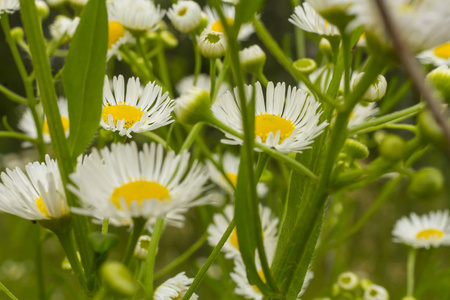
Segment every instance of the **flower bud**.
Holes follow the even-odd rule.
[[[389,160],[396,161],[401,159],[404,153],[405,145],[405,143],[403,139],[399,136],[391,134],[388,134],[382,141],[378,148],[379,154],[385,158]]]
[[[344,147],[344,151],[350,156],[355,159],[364,159],[368,157],[369,153],[367,146],[360,142],[354,139],[347,139],[345,142]]]
[[[384,76],[380,75],[378,75],[376,80],[375,81],[368,89],[362,99],[364,101],[371,102],[375,102],[381,100],[384,96],[386,92],[387,88],[387,82]],[[364,75],[364,73],[359,73],[354,79],[352,83],[353,90],[357,85],[358,85]]]
[[[330,43],[326,38],[322,38],[319,43],[319,49],[327,59],[330,62],[332,62],[333,58],[333,51]]]
[[[17,42],[21,40],[23,40],[24,36],[24,32],[22,28],[20,27],[16,27],[12,29],[11,30],[11,36],[14,41]]]
[[[123,296],[130,296],[134,295],[136,288],[131,272],[122,264],[118,262],[106,262],[101,266],[100,273],[101,277],[104,283],[110,290]]]
[[[389,300],[389,295],[387,291],[384,287],[378,285],[372,284],[365,290],[363,298],[365,300]]]
[[[193,87],[185,93],[179,98],[175,100],[175,104],[174,111],[176,116],[181,123],[186,124],[195,124],[199,122],[205,121],[212,117],[210,98],[209,93],[203,89],[197,87]]]
[[[183,33],[190,33],[199,27],[202,21],[202,11],[200,7],[196,2],[192,1],[181,1],[176,3],[168,10],[167,15],[174,27],[179,31]]]
[[[402,300],[418,300],[416,298],[409,296],[405,296],[407,297],[403,297]]]
[[[316,70],[317,66],[316,62],[312,59],[307,58],[303,58],[294,62],[294,67],[299,71],[306,74],[309,74]]]
[[[440,126],[436,121],[434,117],[430,111],[423,111],[417,118],[416,122],[419,129],[420,135],[422,139],[428,142],[435,144],[439,146],[444,146],[446,141],[444,134]]]
[[[160,36],[164,44],[167,48],[174,48],[178,46],[178,41],[176,37],[170,32],[166,30],[164,31],[162,31]]]
[[[332,297],[335,297],[339,295],[341,291],[341,290],[340,286],[336,283],[332,285]]]
[[[44,19],[48,16],[49,12],[49,7],[46,2],[41,0],[39,0],[35,1],[35,2],[37,10],[38,13],[40,18]]]
[[[204,57],[209,58],[221,58],[226,52],[228,47],[226,39],[224,34],[222,33],[209,30],[204,30],[198,39],[198,48],[200,52]]]
[[[147,235],[141,235],[138,240],[134,251],[134,255],[137,259],[141,260],[145,260],[147,256],[149,247],[150,245],[151,237]]]
[[[263,50],[257,45],[254,45],[244,49],[239,52],[240,62],[244,71],[249,73],[256,74],[262,72],[266,60],[266,56]]]
[[[340,274],[338,278],[337,283],[338,284],[340,288],[350,291],[356,289],[358,286],[359,280],[357,276],[357,275],[352,272],[346,272],[341,274]]]
[[[426,80],[435,87],[445,100],[446,99],[450,104],[450,69],[446,66],[442,66],[430,72],[427,76]]]
[[[369,286],[373,284],[369,279],[363,279],[360,281],[360,285],[363,290],[367,289]]]
[[[416,200],[430,200],[436,198],[442,191],[444,187],[444,178],[440,170],[431,167],[427,167],[420,170],[415,173],[412,177],[410,182],[408,186],[408,195],[412,198]]]

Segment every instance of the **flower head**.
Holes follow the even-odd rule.
[[[188,0],[186,1],[180,1],[172,6],[173,7],[168,10],[167,15],[168,17],[176,29],[183,33],[189,33],[193,31],[198,28],[201,23],[202,17],[202,11],[200,7],[196,2]]]
[[[308,2],[304,2],[303,4],[295,7],[295,13],[291,15],[289,21],[296,26],[305,31],[311,32],[319,35],[328,36],[336,36],[340,35],[339,30],[335,26],[331,24],[320,15]]]
[[[228,47],[228,44],[224,34],[220,32],[217,32],[206,29],[200,35],[197,40],[198,44],[198,48],[200,52],[204,57],[209,58],[220,58],[225,55]]]
[[[135,257],[140,260],[146,260],[147,254],[148,256],[148,251],[151,239],[151,237],[147,235],[144,235],[140,236],[136,244],[134,252],[134,257]]]
[[[240,51],[239,52],[240,62],[242,66],[244,71],[251,73],[257,74],[262,71],[266,60],[266,56],[263,50],[257,45],[253,45]]]
[[[389,300],[389,295],[387,291],[384,287],[377,285],[373,284],[368,287],[365,290],[363,298],[365,300]]]
[[[167,280],[163,283],[155,290],[154,297],[155,300],[174,300],[183,298],[193,281],[193,279],[186,276],[184,271],[171,278]],[[188,299],[193,300],[198,300],[198,295],[194,294]]]
[[[0,14],[5,13],[11,14],[20,9],[20,4],[19,0],[4,0],[0,1]]]
[[[155,30],[157,27],[157,23],[165,16],[165,10],[160,9],[160,6],[155,5],[151,0],[116,0],[108,5],[108,11],[112,19],[115,20],[121,24],[126,28],[133,31],[140,31]]]
[[[124,27],[120,22],[113,20],[109,20],[108,25],[108,40],[107,61],[114,56],[117,56],[120,61],[121,58],[119,48],[123,45],[129,43],[135,43],[135,39]]]
[[[195,124],[202,121],[207,121],[212,115],[210,107],[210,98],[209,94],[203,89],[196,87],[192,87],[191,89],[182,95],[177,99],[174,110],[175,114],[180,122],[186,124]]]
[[[428,64],[432,64],[437,67],[442,66],[450,66],[450,41],[438,46],[431,49],[426,50],[418,54],[417,57],[422,63]]]

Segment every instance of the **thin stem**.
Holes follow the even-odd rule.
[[[110,219],[106,218],[103,220],[102,227],[101,231],[102,235],[106,235],[108,232],[109,220]]]
[[[214,100],[214,94],[216,82],[216,58],[212,58],[211,60],[210,58],[210,78],[211,82],[210,91],[210,96],[211,104]]]
[[[152,132],[143,132],[139,134],[141,134],[149,138],[149,139],[161,144],[167,149],[171,149],[170,148],[167,142],[163,138],[156,134]]]
[[[155,280],[166,274],[174,269],[180,265],[193,255],[206,241],[208,236],[208,232],[205,232],[193,245],[182,254],[179,256],[173,261],[157,272],[156,272],[154,276]]]
[[[0,92],[2,93],[8,98],[12,101],[22,104],[27,104],[27,99],[19,95],[8,89],[4,86],[0,84]]]
[[[261,70],[260,72],[256,73],[256,76],[261,83],[265,86],[267,87],[268,83],[268,79],[265,76]]]
[[[0,281],[0,290],[4,292],[10,299],[14,300],[18,300],[18,298],[13,295],[12,292],[9,291],[4,284]]]
[[[134,218],[133,221],[134,225],[130,236],[128,241],[126,251],[122,261],[124,265],[128,266],[130,262],[136,246],[136,244],[142,232],[147,220],[142,218]]]
[[[180,153],[185,150],[188,150],[199,134],[203,127],[203,123],[198,123],[194,125],[189,133],[188,137],[185,140],[180,149]]]
[[[222,84],[228,72],[230,63],[230,56],[228,55],[226,55],[223,62],[222,66],[220,69],[216,84],[214,90],[211,90],[212,95],[212,99],[216,99],[217,95]]]
[[[0,131],[0,138],[12,138],[27,141],[34,143],[37,143],[37,140],[26,135],[16,132],[4,131]]]
[[[34,226],[36,227],[35,238],[36,246],[35,244],[36,250],[36,273],[37,281],[38,285],[39,299],[44,300],[47,298],[46,295],[45,280],[43,266],[42,248],[41,237],[41,227],[39,226]]]
[[[192,40],[195,58],[194,75],[194,86],[196,85],[197,81],[199,75],[201,70],[202,58],[198,48],[197,39],[195,34],[192,34]]]
[[[193,282],[184,296],[181,300],[189,300],[192,295],[195,291],[203,279],[207,271],[216,258],[220,252],[223,246],[228,239],[235,227],[235,223],[234,218],[230,223],[223,235],[216,246],[214,248],[211,254],[205,263],[201,268],[195,277]]]
[[[152,69],[152,65],[151,67],[150,62],[146,57],[146,54],[141,36],[136,36],[136,40],[137,48],[144,62],[144,64],[150,77],[149,79],[152,80],[154,77]]]
[[[146,68],[142,66],[142,64],[138,62],[136,55],[125,45],[122,45],[120,48],[121,53],[125,61],[136,68],[137,71],[140,72],[140,75],[149,81],[151,80],[151,76]]]
[[[344,96],[347,97],[350,91],[351,68],[351,35],[345,34],[345,31],[342,35],[342,45],[343,49],[344,65]]]
[[[165,56],[163,44],[165,43],[163,41],[160,36],[159,40],[160,46],[161,44],[160,51],[157,52],[157,56],[158,66],[159,66],[161,79],[164,84],[165,88],[169,91],[169,95],[173,97],[173,93],[172,86],[168,69],[167,61]]]
[[[154,226],[149,247],[148,254],[146,260],[146,289],[145,291],[146,295],[145,299],[150,300],[153,298],[154,270],[155,260],[157,252],[157,249],[162,230],[164,219],[158,218]]]
[[[415,248],[411,247],[409,250],[407,265],[407,295],[405,296],[413,297],[414,295],[414,278],[416,257],[417,251]]]

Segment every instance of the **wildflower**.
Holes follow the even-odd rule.
[[[433,64],[433,65],[438,67],[443,66],[450,66],[450,41],[438,46],[431,49],[426,50],[418,54],[417,57],[422,63],[429,64]]]
[[[449,213],[446,209],[445,211],[439,211],[431,212],[426,215],[419,216],[413,212],[409,217],[404,217],[397,221],[392,232],[394,242],[402,243],[415,248],[424,248],[428,249],[431,247],[437,247],[446,245],[450,245],[450,218]]]
[[[357,276],[352,272],[346,272],[339,275],[337,282],[340,288],[344,289],[345,290],[353,290],[357,288],[359,283],[359,280]]]
[[[217,33],[225,34],[225,29],[219,16],[216,11],[212,7],[206,6],[204,10],[208,18],[208,22],[207,29]],[[256,31],[251,23],[243,23],[241,27],[237,37],[239,41],[245,41]],[[235,7],[231,5],[223,5],[223,11],[227,22],[231,27],[234,23],[235,17]]]
[[[198,48],[200,52],[204,57],[213,59],[214,58],[220,58],[225,55],[228,47],[228,44],[223,33],[213,31],[209,30],[204,30],[198,38],[197,43],[198,41]]]
[[[371,102],[373,103],[368,103],[367,105],[357,104],[353,110],[350,116],[348,127],[350,129],[365,123],[366,121],[371,119],[378,114],[379,110],[379,109],[376,104],[377,103]]]
[[[119,50],[120,46],[129,43],[133,43],[136,41],[133,37],[129,32],[125,30],[124,26],[120,23],[111,19],[108,23],[108,41],[107,58],[108,60],[114,56],[117,56],[120,61],[121,59],[120,52]]]
[[[162,145],[150,144],[144,144],[143,150],[138,151],[137,146],[134,142],[130,144],[113,144],[110,149],[104,148],[99,152],[95,149],[93,154],[80,159],[77,169],[70,177],[77,187],[70,187],[82,200],[82,208],[72,208],[74,212],[92,216],[100,220],[108,217],[112,225],[131,225],[132,218],[141,218],[148,219],[165,218],[167,222],[177,226],[181,225],[184,219],[183,214],[191,207],[208,203],[209,199],[205,197],[199,198],[205,190],[204,185],[208,179],[206,171],[196,160],[189,169],[188,167],[190,154],[186,151],[178,155],[171,151],[165,154]]]
[[[427,76],[427,81],[432,84],[441,95],[443,98],[450,101],[450,69],[446,66],[442,66],[430,72]]]
[[[195,75],[190,75],[185,77],[179,81],[176,87],[178,94],[182,95],[186,93],[193,87],[198,87],[204,90],[209,93],[211,93],[211,78],[207,74],[200,73],[197,78],[196,84],[194,86]],[[218,89],[217,93],[218,97],[225,93],[228,90],[230,90],[230,86],[227,82],[223,81]]]
[[[73,19],[71,19],[67,17],[62,15],[58,15],[55,19],[55,20],[49,27],[50,33],[53,39],[59,40],[62,39],[61,43],[64,43],[69,41],[73,36],[75,32],[80,21],[80,17],[76,17]]]
[[[193,281],[193,279],[186,276],[184,271],[167,280],[163,283],[155,290],[154,299],[159,300],[179,299],[183,298]],[[188,299],[193,300],[198,300],[198,295],[194,294]]]
[[[308,3],[322,16],[333,24],[340,28],[345,28],[350,21],[353,17],[348,9],[353,5],[354,0],[308,0]]]
[[[119,74],[119,77],[114,77],[112,85],[114,92],[114,96],[107,76],[105,78],[103,92],[103,105],[102,116],[100,125],[106,130],[117,131],[119,135],[131,137],[131,132],[143,132],[157,129],[173,122],[170,115],[173,109],[174,102],[168,98],[168,92],[162,94],[162,88],[153,82],[147,84],[141,92],[141,88],[139,78],[129,78],[125,94],[125,85],[123,76]]]
[[[338,29],[323,18],[307,1],[302,4],[295,7],[295,13],[290,16],[289,21],[296,26],[305,31],[311,32],[319,35],[326,36],[339,36],[340,34]]]
[[[253,45],[242,50],[239,53],[240,62],[244,71],[249,72],[247,73],[257,74],[262,72],[266,60],[266,56],[263,50],[257,45]]]
[[[20,9],[20,4],[19,0],[4,0],[0,1],[0,14],[6,13],[11,14]]]
[[[134,252],[134,257],[138,258],[140,260],[145,260],[148,254],[149,244],[150,246],[151,237],[147,235],[144,235],[140,236],[136,244],[136,246]]]
[[[288,86],[287,93],[285,83],[278,83],[275,88],[273,83],[269,82],[267,87],[265,100],[262,89],[261,84],[257,81],[255,91],[256,108],[255,115],[255,141],[257,142],[276,149],[281,152],[299,152],[310,147],[316,137],[322,133],[323,129],[327,126],[327,122],[319,123],[319,119],[321,114],[320,105],[309,93],[303,90]],[[237,90],[235,90],[235,97],[230,91],[220,97],[218,103],[213,105],[212,108],[214,115],[218,120],[240,133],[243,133],[242,122],[242,116],[239,109]],[[242,144],[242,140],[228,133],[225,133],[226,139],[221,141],[228,144]],[[252,90],[252,86],[246,86],[247,98],[250,99],[250,94]]]
[[[386,92],[387,88],[387,82],[384,76],[380,75],[378,75],[376,80],[374,82],[368,89],[362,98],[363,101],[374,102],[381,100],[384,96]],[[359,83],[364,75],[363,71],[362,73],[359,74],[353,77],[352,83],[352,87],[355,88]]]
[[[187,0],[189,1],[180,1],[172,6],[172,8],[168,10],[167,15],[170,20],[176,29],[183,33],[189,33],[193,31],[199,27],[201,23],[202,19],[202,11],[200,7],[196,2]]]
[[[387,291],[384,287],[377,285],[373,284],[366,288],[365,290],[363,298],[365,300],[389,300],[389,295]]]

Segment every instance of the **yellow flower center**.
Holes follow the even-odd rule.
[[[187,9],[188,8],[184,7],[178,11],[178,15],[180,16],[184,16],[186,14],[187,10]]]
[[[113,191],[111,198],[111,202],[119,209],[121,209],[120,199],[124,199],[127,206],[130,206],[133,201],[137,201],[139,206],[141,206],[144,200],[155,199],[161,201],[165,199],[169,199],[170,195],[168,189],[160,184],[156,182],[143,180],[136,181],[124,184]]]
[[[258,274],[261,279],[265,284],[266,282],[266,280],[265,275],[262,269],[259,272],[258,270]],[[252,286],[255,291],[259,293],[261,293],[260,289],[255,285]]]
[[[270,132],[272,132],[275,138],[277,131],[280,131],[280,138],[279,143],[280,143],[291,135],[295,128],[292,121],[286,119],[281,117],[269,114],[263,114],[255,116],[255,135],[260,136],[263,143],[267,141],[266,140]]]
[[[140,121],[143,115],[143,112],[137,108],[133,106],[125,104],[118,104],[116,105],[110,105],[103,107],[102,114],[102,118],[104,122],[109,123],[108,119],[109,115],[112,115],[114,124],[117,124],[117,121],[125,119],[124,127],[128,129],[132,127],[136,122]]]
[[[237,233],[236,229],[234,229],[230,236],[230,241],[231,245],[232,245],[238,250],[239,250],[239,246]]]
[[[428,240],[437,237],[439,240],[443,238],[444,232],[440,230],[436,229],[425,229],[427,230],[423,230],[417,233],[417,239],[424,239]]]
[[[125,30],[123,26],[123,25],[116,21],[110,21],[108,25],[108,49],[111,49],[112,45],[114,45],[119,39],[125,35]]]
[[[228,178],[233,184],[235,187],[237,184],[237,175],[233,173],[226,173],[226,174]]]
[[[41,213],[47,217],[50,217],[50,215],[44,203],[43,199],[41,195],[40,195],[34,200],[36,201],[36,205],[38,209]]]
[[[434,49],[434,54],[438,57],[445,59],[449,59],[450,57],[450,42],[448,42],[444,44],[439,46]]]
[[[224,27],[221,21],[219,20],[212,24],[211,29],[213,31],[224,33],[225,31]],[[226,19],[229,26],[232,26],[234,23],[234,19],[227,17]]]
[[[61,121],[63,126],[64,132],[67,133],[69,129],[69,119],[65,117],[61,117]],[[49,127],[47,121],[48,120],[45,120],[43,126],[43,133],[50,135]]]

